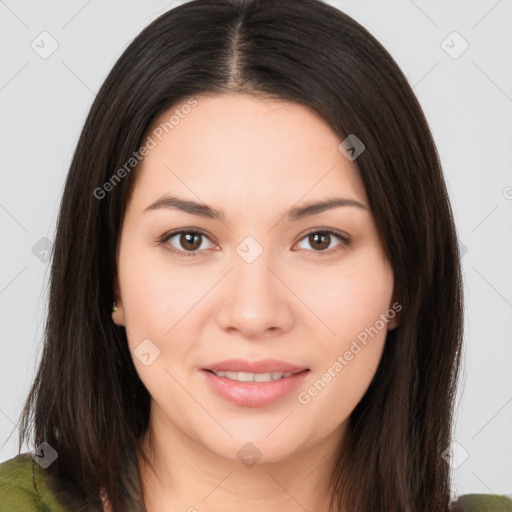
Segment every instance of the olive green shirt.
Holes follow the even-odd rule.
[[[34,461],[30,453],[23,453],[0,464],[0,512],[77,512],[81,510],[82,504],[71,490],[60,484]],[[452,511],[457,512],[512,512],[512,499],[505,496],[482,494],[470,494],[459,497],[452,505]]]

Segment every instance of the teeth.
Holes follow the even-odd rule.
[[[282,379],[293,375],[290,371],[286,373],[280,372],[258,373],[239,372],[222,371],[212,372],[219,377],[224,377],[229,379],[238,381],[243,382],[269,382]]]

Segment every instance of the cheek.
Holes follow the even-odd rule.
[[[159,248],[129,242],[127,237],[126,243],[121,246],[118,270],[128,343],[135,367],[140,378],[151,395],[163,401],[176,399],[180,392],[172,377],[175,373],[175,369],[171,363],[178,360],[183,367],[187,365],[190,349],[186,333],[187,325],[186,313],[194,302],[193,298],[196,294],[186,282],[182,272],[177,271],[168,265]],[[181,343],[169,343],[174,339]],[[175,374],[180,381],[183,376]]]
[[[130,243],[127,236],[127,241],[121,248],[118,268],[127,332],[135,333],[139,336],[162,338],[186,312],[194,302],[194,298],[199,295],[201,286],[191,280],[191,272],[180,272],[178,265],[171,266],[166,258],[165,249],[155,246],[153,242],[137,243]],[[136,235],[132,235],[132,239],[136,239]]]
[[[326,275],[319,279],[319,274],[304,281],[304,295],[310,299],[308,305],[322,321],[324,335],[319,338],[326,340],[326,347],[334,348],[340,350],[361,332],[370,327],[390,308],[393,291],[393,273],[390,266],[377,251],[369,251],[357,255],[356,259],[341,268]],[[313,295],[310,290],[316,290]]]
[[[121,249],[118,270],[125,317],[125,325],[130,351],[139,376],[150,393],[154,396],[174,396],[173,392],[179,392],[169,372],[181,381],[187,378],[193,373],[196,362],[194,355],[197,351],[200,337],[195,334],[202,327],[201,300],[215,284],[219,277],[210,271],[194,272],[188,264],[171,263],[164,249],[150,244],[132,243],[126,243]],[[151,363],[146,366],[143,360],[138,358],[138,353],[151,353]],[[158,355],[153,361],[154,354]]]
[[[350,271],[340,272],[329,281],[337,285],[325,286],[325,292],[315,296],[314,305],[323,323],[319,323],[316,348],[314,356],[314,371],[306,387],[300,390],[298,400],[312,416],[320,418],[325,424],[321,428],[334,428],[342,421],[347,418],[362,398],[373,378],[379,364],[387,335],[388,321],[395,316],[391,308],[391,302],[393,290],[393,271],[378,253],[374,256],[369,254],[363,264],[352,265]]]

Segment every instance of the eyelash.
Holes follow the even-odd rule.
[[[336,237],[341,242],[335,248],[327,250],[317,251],[309,251],[315,253],[319,256],[326,256],[331,255],[351,245],[351,239],[335,231],[327,229],[321,230],[316,229],[305,234],[299,241],[300,242],[314,234],[325,234]],[[210,238],[203,232],[196,230],[182,230],[180,231],[176,231],[163,235],[159,241],[161,244],[165,244],[176,235],[187,234],[199,235],[208,239]],[[166,249],[181,256],[188,257],[197,257],[200,251],[187,251],[176,249],[171,246],[165,248]]]

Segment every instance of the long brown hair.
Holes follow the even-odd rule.
[[[388,52],[365,28],[343,12],[318,0],[194,0],[167,11],[143,30],[120,56],[97,95],[86,120],[72,160],[62,198],[52,258],[49,304],[42,359],[21,418],[20,449],[33,433],[35,447],[45,440],[58,451],[59,457],[47,470],[73,484],[89,505],[100,507],[99,490],[104,487],[114,512],[129,510],[134,496],[123,470],[123,460],[148,428],[150,398],[133,365],[124,328],[116,326],[111,319],[116,248],[126,202],[136,167],[101,197],[96,194],[139,148],[154,118],[179,101],[202,93],[221,94],[230,91],[293,101],[315,110],[342,139],[354,133],[367,147],[356,162],[375,221],[394,272],[396,292],[402,308],[399,327],[389,332],[380,366],[366,394],[351,414],[347,437],[332,476],[332,510],[432,512],[447,510],[450,490],[449,466],[440,455],[449,445],[462,338],[462,284],[456,231],[437,150],[424,114],[406,78]]]

